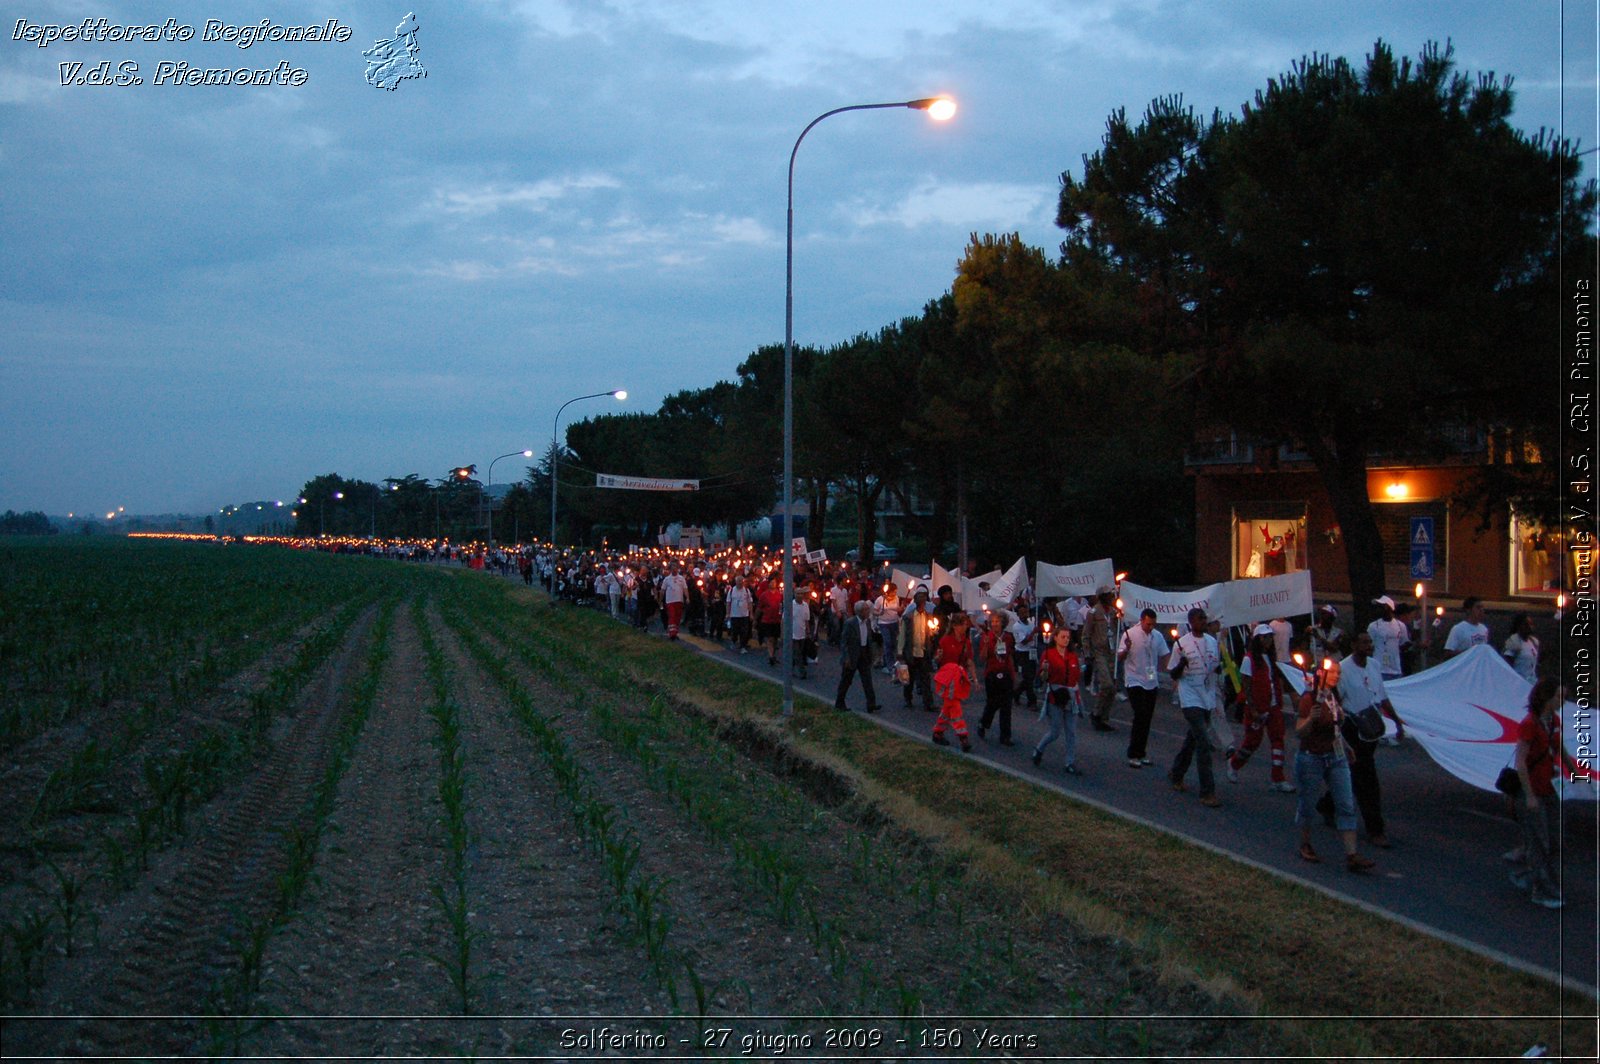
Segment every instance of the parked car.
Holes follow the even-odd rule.
[[[894,548],[879,542],[875,541],[873,545],[873,554],[876,560],[894,562],[898,556],[898,551]],[[846,553],[847,560],[854,561],[859,560],[859,549],[852,549]]]

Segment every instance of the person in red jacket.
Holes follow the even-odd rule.
[[[1289,793],[1295,791],[1295,785],[1287,780],[1285,770],[1285,733],[1284,710],[1286,702],[1284,679],[1277,665],[1274,634],[1269,625],[1261,624],[1253,631],[1244,668],[1244,741],[1227,762],[1226,774],[1229,781],[1238,784],[1240,771],[1261,743],[1264,733],[1269,742],[1271,755],[1271,790]]]
[[[773,577],[757,596],[757,622],[758,642],[768,646],[769,657],[768,665],[778,664],[778,652],[780,647],[782,616],[784,605],[781,581]]]
[[[986,700],[978,731],[980,738],[984,738],[997,713],[999,717],[999,741],[1002,746],[1012,746],[1012,707],[1016,681],[1016,650],[1014,637],[1006,630],[1006,616],[999,612],[991,612],[988,617],[988,630],[983,633],[980,643],[979,656],[984,662],[984,680]]]
[[[1033,765],[1040,766],[1044,751],[1057,737],[1063,737],[1065,752],[1064,771],[1070,775],[1081,775],[1075,763],[1077,740],[1077,717],[1080,705],[1079,684],[1081,678],[1079,658],[1072,648],[1072,633],[1067,627],[1057,627],[1052,634],[1052,642],[1041,659],[1040,668],[1045,677],[1047,693],[1045,711],[1048,716],[1049,730],[1039,741],[1032,754]]]
[[[933,678],[935,689],[941,698],[940,714],[933,727],[932,738],[937,745],[949,745],[944,735],[947,726],[953,730],[960,741],[963,752],[970,751],[971,747],[961,701],[969,696],[976,677],[972,661],[972,646],[969,630],[970,621],[963,612],[951,616],[949,629],[939,640],[938,668]]]

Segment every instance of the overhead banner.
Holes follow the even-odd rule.
[[[1310,570],[1300,570],[1279,576],[1231,581],[1223,585],[1224,591],[1221,601],[1214,602],[1214,609],[1208,609],[1208,615],[1219,618],[1227,626],[1248,625],[1270,620],[1311,614],[1313,610],[1312,583]]]
[[[1113,588],[1115,584],[1115,572],[1112,559],[1106,559],[1072,565],[1054,565],[1040,561],[1036,563],[1036,593],[1041,597],[1078,597],[1087,598],[1096,594],[1100,588]]]
[[[1129,625],[1134,623],[1146,607],[1156,612],[1158,626],[1165,627],[1175,625],[1187,631],[1187,616],[1189,609],[1198,607],[1205,610],[1208,616],[1215,616],[1216,608],[1225,592],[1226,584],[1218,583],[1188,591],[1163,591],[1124,580],[1120,589],[1123,615]]]
[[[597,473],[595,487],[600,488],[652,491],[699,491],[699,483],[698,479],[676,479],[635,477],[604,474]]]

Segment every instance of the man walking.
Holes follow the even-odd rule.
[[[1343,737],[1356,756],[1350,766],[1351,787],[1371,844],[1383,848],[1390,847],[1381,807],[1381,789],[1375,765],[1375,752],[1379,741],[1363,739],[1355,722],[1357,716],[1369,707],[1376,707],[1382,715],[1395,721],[1399,738],[1404,736],[1404,726],[1388,697],[1382,676],[1373,657],[1371,637],[1364,632],[1356,634],[1351,655],[1340,664],[1338,695],[1344,710],[1341,725]],[[1333,813],[1333,799],[1326,793],[1318,803],[1318,810],[1326,818]]]
[[[928,612],[928,591],[926,585],[918,584],[915,589],[912,606],[902,617],[899,627],[899,661],[907,667],[907,678],[903,688],[905,708],[910,709],[912,705],[913,687],[920,694],[925,712],[934,712],[932,685],[933,662],[936,657],[939,634],[939,621]]]
[[[859,674],[866,701],[866,712],[877,713],[877,703],[872,678],[871,622],[870,617],[872,606],[862,599],[855,604],[854,615],[843,623],[840,637],[841,659],[841,674],[835,697],[835,709],[847,710],[846,697],[854,676]]]
[[[1090,722],[1096,731],[1106,732],[1116,730],[1109,720],[1117,690],[1113,641],[1117,621],[1114,592],[1103,588],[1098,595],[1096,604],[1086,618],[1082,633],[1082,656],[1088,660],[1090,667],[1085,681],[1094,683],[1098,692]]]
[[[1188,612],[1190,631],[1179,638],[1167,664],[1168,671],[1177,681],[1180,706],[1189,730],[1168,775],[1173,791],[1188,790],[1185,778],[1192,759],[1196,765],[1202,806],[1216,807],[1222,804],[1215,794],[1210,733],[1211,713],[1218,708],[1217,680],[1220,669],[1220,654],[1216,640],[1207,631],[1206,611],[1197,607]]]
[[[1123,665],[1125,687],[1133,718],[1126,756],[1129,767],[1139,768],[1152,763],[1147,755],[1147,743],[1158,691],[1158,669],[1170,653],[1165,638],[1156,629],[1157,614],[1153,609],[1147,608],[1141,612],[1139,624],[1124,632],[1116,658]]]

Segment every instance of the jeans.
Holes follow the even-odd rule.
[[[1309,825],[1318,815],[1316,808],[1319,783],[1325,783],[1333,802],[1336,829],[1342,831],[1354,831],[1357,823],[1355,803],[1348,764],[1342,755],[1334,754],[1315,754],[1300,750],[1295,759],[1295,779],[1298,789],[1296,825]]]
[[[1214,780],[1212,758],[1212,748],[1209,737],[1209,723],[1210,709],[1186,706],[1181,709],[1189,730],[1168,774],[1173,783],[1181,783],[1187,773],[1192,758],[1195,762],[1199,783],[1200,796],[1204,798],[1214,794]]]
[[[1046,703],[1046,717],[1048,725],[1048,731],[1039,741],[1034,750],[1035,755],[1042,755],[1043,751],[1058,737],[1064,737],[1064,766],[1073,765],[1075,761],[1077,742],[1077,716],[1075,710],[1075,699],[1069,698],[1064,706],[1058,705],[1047,696]]]
[[[882,665],[886,668],[892,668],[896,663],[895,647],[899,628],[899,621],[890,622],[878,622],[878,629],[883,641],[883,658]]]
[[[1147,755],[1147,743],[1154,712],[1157,693],[1155,689],[1149,689],[1136,686],[1125,687],[1132,713],[1132,724],[1126,756],[1130,759],[1144,759]]]
[[[1539,797],[1539,810],[1527,809],[1525,797],[1519,796],[1515,800],[1524,843],[1526,867],[1531,877],[1531,891],[1534,898],[1561,897],[1560,879],[1554,857],[1559,839],[1560,801],[1554,794]]]

